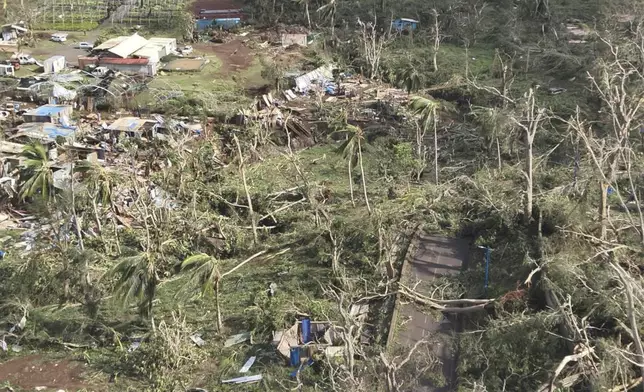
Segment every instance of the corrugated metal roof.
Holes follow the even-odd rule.
[[[54,142],[57,137],[69,137],[74,135],[76,131],[76,127],[65,127],[50,123],[26,123],[18,126],[18,132],[9,139],[13,139],[23,137],[27,137],[47,142]]]
[[[118,36],[120,37],[113,38],[106,41],[100,45],[95,47],[94,50],[107,50],[112,48],[116,46],[124,41],[129,37],[126,36]]]
[[[121,42],[107,50],[112,53],[122,58],[125,58],[145,46],[148,42],[145,38],[135,33]]]
[[[149,123],[156,123],[156,120],[146,119],[142,119],[138,117],[123,117],[116,120],[111,124],[107,127],[110,130],[122,132],[139,132],[142,127]]]
[[[71,109],[72,107],[69,105],[44,105],[34,109],[26,112],[25,115],[30,116],[46,116],[60,113]]]
[[[99,65],[102,64],[127,65],[146,65],[149,63],[149,59],[145,58],[111,58],[106,57],[102,58],[99,58]]]

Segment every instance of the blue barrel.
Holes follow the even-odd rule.
[[[290,350],[290,365],[293,366],[299,366],[300,364],[300,347],[291,347]]]
[[[311,320],[308,318],[304,318],[301,323],[302,339],[304,344],[305,344],[311,341]]]
[[[4,259],[4,258],[6,254],[6,252],[1,250],[0,251],[0,259]]]

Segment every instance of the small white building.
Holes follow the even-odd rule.
[[[57,73],[64,69],[66,65],[66,61],[64,56],[56,55],[58,56],[53,56],[47,59],[43,62],[44,74],[50,74]]]
[[[13,76],[15,75],[15,71],[13,66],[12,65],[0,64],[0,76]]]
[[[147,41],[151,44],[159,46],[159,57],[163,57],[173,53],[177,51],[177,40],[174,38],[168,38],[152,37]]]

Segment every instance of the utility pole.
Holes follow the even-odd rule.
[[[487,293],[489,281],[489,267],[491,256],[491,251],[492,249],[488,246],[478,246],[478,248],[483,249],[484,249],[485,253],[484,252],[485,267],[484,288],[485,295],[487,296]]]

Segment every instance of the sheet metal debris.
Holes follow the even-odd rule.
[[[201,337],[201,335],[197,334],[193,334],[195,335],[190,336],[190,340],[191,339],[193,343],[199,347],[203,347],[206,343]]]
[[[251,339],[251,335],[250,332],[244,332],[242,333],[230,336],[224,343],[224,347],[229,347],[238,344],[242,343]]]
[[[239,373],[247,373],[250,369],[251,367],[254,363],[256,359],[256,356],[251,356],[246,362],[243,366],[239,371]]]
[[[260,373],[259,375],[247,376],[230,379],[221,381],[225,384],[228,383],[238,384],[255,382],[261,381],[263,377]]]

